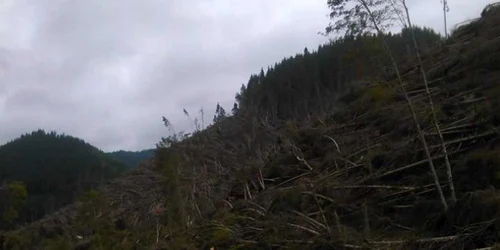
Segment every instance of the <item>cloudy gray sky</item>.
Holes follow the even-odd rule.
[[[168,134],[161,121],[162,116],[169,118],[177,130],[190,130],[189,122],[182,112],[184,107],[195,117],[202,106],[207,114],[205,119],[210,120],[218,101],[227,109],[231,109],[235,94],[250,75],[285,57],[301,52],[305,46],[313,50],[327,39],[316,34],[328,24],[326,0],[89,0],[0,0],[0,145],[25,133],[40,128],[77,136],[106,151],[122,149],[135,150],[152,147],[161,137]],[[442,30],[442,17],[439,0],[408,0],[416,23]],[[450,25],[479,16],[481,9],[493,0],[450,0]]]

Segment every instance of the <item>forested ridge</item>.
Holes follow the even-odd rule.
[[[121,150],[107,153],[107,155],[124,164],[129,167],[133,167],[137,166],[142,162],[150,158],[154,155],[155,149],[145,149],[147,150],[135,151],[129,151]]]
[[[42,129],[26,134],[1,146],[0,147],[0,183],[7,183],[15,182],[26,187],[27,197],[12,219],[6,218],[8,210],[8,199],[0,199],[0,214],[4,214],[0,229],[4,229],[17,224],[36,221],[45,215],[53,212],[64,206],[73,202],[86,191],[100,186],[123,171],[126,167],[117,161],[109,157],[103,152],[80,139],[54,132],[46,132]]]
[[[8,249],[359,249],[497,249],[500,242],[500,195],[496,189],[500,187],[499,129],[500,85],[500,7],[499,3],[486,6],[480,17],[458,27],[445,39],[431,30],[410,25],[397,34],[385,34],[378,22],[386,11],[398,7],[400,17],[405,17],[405,5],[384,7],[388,1],[355,1],[368,4],[357,6],[351,11],[342,5],[351,1],[327,1],[333,15],[354,15],[331,24],[326,31],[348,28],[347,35],[319,47],[316,51],[304,51],[252,76],[236,95],[232,116],[218,105],[213,124],[191,134],[177,133],[167,118],[162,119],[172,134],[160,139],[154,156],[101,188],[86,193],[76,202],[39,221],[6,233],[2,245]],[[364,28],[371,28],[372,32],[362,32]],[[376,25],[367,25],[372,20]]]
[[[266,70],[262,69],[259,74],[251,75],[247,84],[242,86],[240,92],[236,94],[237,106],[240,112],[250,112],[254,111],[259,114],[280,119],[301,118],[328,112],[335,108],[339,109],[336,99],[354,86],[360,81],[374,79],[390,72],[391,70],[378,35],[367,34],[369,35],[347,36],[336,39],[327,44],[319,46],[316,51],[310,53],[306,47],[303,53],[285,59]],[[384,37],[393,51],[398,62],[413,55],[414,51],[410,49],[411,39],[410,29],[407,28],[396,34],[385,34]],[[419,46],[423,52],[444,39],[432,29],[426,28],[413,27]]]

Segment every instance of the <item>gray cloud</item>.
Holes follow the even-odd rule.
[[[193,117],[198,117],[200,108],[204,108],[206,121],[211,120],[217,101],[227,109],[231,109],[235,94],[250,75],[288,56],[301,52],[305,46],[313,49],[327,40],[316,34],[328,24],[326,0],[262,0],[246,1],[224,0],[144,0],[102,0],[71,1],[3,0],[0,6],[0,144],[36,129],[41,128],[77,136],[106,151],[122,149],[135,150],[151,147],[167,132],[161,121],[161,115],[170,118],[177,130],[189,131],[191,126],[181,110],[187,109]],[[438,2],[410,1],[415,23],[442,30],[442,14]],[[491,1],[481,0],[450,1],[450,24],[478,16],[482,8]]]

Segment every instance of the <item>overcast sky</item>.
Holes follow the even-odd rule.
[[[207,114],[205,119],[210,120],[218,101],[229,111],[232,106],[235,94],[250,75],[286,57],[303,51],[305,46],[313,50],[327,39],[317,34],[328,24],[326,0],[72,0],[0,0],[0,145],[25,133],[41,128],[79,137],[105,151],[122,149],[135,150],[153,147],[160,138],[168,134],[161,120],[162,115],[169,118],[177,130],[190,130],[189,123],[182,110],[186,109],[195,117],[202,106]],[[442,17],[439,0],[409,0],[415,23],[442,31]],[[450,9],[449,18],[450,28],[455,23],[478,17],[481,11],[492,0],[449,0]]]

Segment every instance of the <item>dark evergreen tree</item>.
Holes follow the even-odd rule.
[[[304,56],[306,56],[310,54],[310,53],[307,47],[305,47],[304,50]]]
[[[238,104],[236,103],[235,102],[231,111],[234,116],[238,111]]]
[[[218,122],[223,119],[227,117],[226,111],[224,109],[219,103],[217,103],[216,110],[213,121],[214,123]]]

